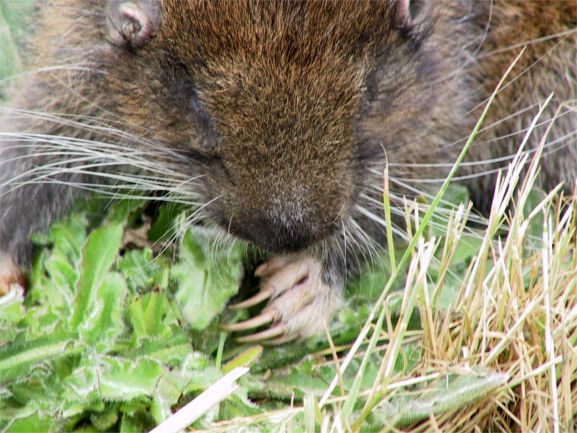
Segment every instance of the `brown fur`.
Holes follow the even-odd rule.
[[[502,75],[517,54],[525,47],[525,52],[511,73],[508,81],[493,105],[484,125],[499,124],[489,128],[480,136],[469,157],[470,160],[483,160],[514,154],[532,120],[547,96],[553,93],[553,99],[540,120],[542,124],[530,138],[529,147],[536,147],[548,126],[547,120],[557,117],[548,138],[551,142],[577,130],[577,118],[573,108],[566,106],[559,113],[560,104],[577,99],[577,3],[572,0],[559,0],[547,1],[497,0],[478,17],[479,26],[490,23],[489,31],[481,46],[478,57],[478,67],[472,70],[482,96],[486,97],[493,91]],[[538,180],[543,188],[550,189],[564,181],[567,191],[571,190],[577,174],[577,139],[573,136],[564,140],[563,146],[541,161],[542,176]],[[484,176],[469,183],[481,206],[485,208],[491,197],[485,192],[493,190],[494,176]],[[502,121],[513,113],[531,107],[521,115]],[[496,168],[484,166],[475,170]]]

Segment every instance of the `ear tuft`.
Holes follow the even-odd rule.
[[[419,22],[428,4],[428,0],[393,0],[395,4],[395,10],[394,23],[396,27],[401,28],[411,27]]]
[[[156,3],[156,0],[147,0],[134,2],[117,0],[110,0],[108,7],[108,17],[109,37],[112,44],[118,47],[133,49],[135,50],[141,48],[152,39],[159,26],[160,20],[160,9]]]

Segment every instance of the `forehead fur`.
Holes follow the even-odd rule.
[[[294,0],[287,1],[267,0],[164,0],[163,7],[166,15],[174,18],[161,27],[160,38],[180,57],[192,61],[196,60],[200,62],[223,55],[246,56],[253,57],[265,52],[274,53],[274,60],[281,62],[285,60],[298,64],[309,64],[326,56],[332,57],[336,54],[358,58],[366,53],[368,49],[384,45],[391,26],[394,2],[369,0],[349,1],[319,0],[306,1]]]

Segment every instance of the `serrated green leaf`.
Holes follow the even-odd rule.
[[[399,396],[383,402],[372,410],[371,416],[382,425],[387,426],[393,424],[397,426],[405,426],[426,418],[432,415],[454,410],[480,400],[506,383],[508,379],[507,375],[498,373],[493,373],[481,376],[472,374],[448,378],[437,388],[416,396]]]
[[[53,250],[59,252],[72,261],[70,262],[76,262],[79,258],[87,237],[86,233],[88,225],[88,221],[85,215],[79,212],[75,212],[64,220],[53,225],[50,230],[48,236],[49,241],[53,246]]]
[[[166,374],[166,370],[158,363],[148,359],[132,360],[124,360],[117,358],[108,357],[106,358],[101,358],[99,368],[99,391],[101,398],[115,401],[128,400],[140,397],[148,397],[152,396],[158,383],[162,376]]]
[[[110,407],[108,409],[100,412],[93,412],[90,416],[90,420],[96,429],[100,431],[105,431],[113,427],[117,423],[119,418],[118,413],[116,408]]]
[[[180,366],[184,361],[192,352],[192,347],[188,338],[182,332],[178,333],[175,330],[174,335],[167,338],[149,339],[145,339],[139,342],[139,346],[137,350],[123,352],[123,356],[129,359],[136,359],[142,357],[146,357],[157,360],[165,364],[172,366]]]
[[[73,401],[99,399],[107,401],[127,401],[138,398],[149,398],[153,396],[159,381],[168,371],[159,363],[149,359],[126,360],[119,357],[100,356],[94,358],[90,364],[75,371],[71,376],[66,379],[67,391],[63,394],[68,401]]]
[[[98,399],[97,389],[98,383],[98,369],[92,362],[87,365],[80,367],[75,370],[67,377],[63,381],[63,388],[62,397],[65,402],[73,404],[81,404],[82,408],[86,407],[84,403],[94,401]]]
[[[164,294],[160,292],[151,292],[133,300],[129,306],[130,319],[136,338],[152,337],[157,338],[168,337],[170,333],[170,322],[165,321],[165,317],[169,311],[168,300]]]
[[[40,410],[46,412],[55,411],[59,411],[61,404],[59,397],[59,384],[54,379],[52,372],[52,365],[43,364],[31,372],[27,378],[27,381],[17,382],[10,385],[13,399],[23,405],[35,410]]]
[[[221,312],[229,298],[238,292],[242,270],[242,248],[240,244],[236,243],[224,250],[216,248],[214,241],[210,238],[210,233],[200,228],[194,228],[186,234],[180,249],[179,263],[173,266],[172,276],[177,283],[176,300],[181,308],[184,317],[193,329],[201,330],[207,327],[217,314]]]
[[[192,369],[190,368],[181,370],[183,374],[186,378],[187,382],[183,390],[183,394],[195,394],[203,391],[218,381],[221,377],[221,372],[214,367],[207,367],[203,369]]]
[[[56,251],[46,259],[45,266],[47,272],[50,279],[51,285],[57,290],[52,290],[48,292],[41,290],[36,290],[35,300],[39,298],[38,293],[50,300],[50,305],[61,305],[66,306],[70,305],[74,297],[75,286],[79,277],[78,272],[69,259],[57,251]]]
[[[1,430],[2,433],[19,433],[42,432],[50,433],[59,431],[58,425],[53,418],[46,415],[42,415],[36,413],[20,418],[13,419],[6,427]]]
[[[126,224],[127,221],[132,213],[145,205],[147,201],[140,199],[124,199],[115,201],[111,209],[108,213],[105,221],[109,224]]]
[[[107,272],[115,261],[121,244],[123,230],[121,225],[117,224],[113,224],[99,228],[91,233],[83,250],[82,257],[82,264],[80,276],[77,286],[77,296],[74,305],[74,312],[70,321],[70,325],[72,329],[76,329],[84,321],[89,320],[90,306],[94,304],[97,290],[105,277]]]
[[[128,415],[124,414],[122,418],[120,426],[120,433],[140,433],[146,430],[144,426],[143,420],[141,418]]]
[[[128,291],[125,280],[120,273],[108,273],[104,278],[104,280],[97,290],[96,297],[97,300],[91,308],[90,319],[79,326],[79,334],[82,340],[89,345],[93,345],[97,351],[102,352],[113,347],[115,343],[115,339],[124,332],[123,313],[125,306],[124,302]]]
[[[160,258],[154,258],[150,248],[144,248],[140,250],[129,251],[118,260],[118,269],[123,273],[125,277],[131,292],[135,293],[139,291],[150,290],[157,286],[164,289],[166,288],[163,278],[163,274],[166,270],[167,264]]]
[[[31,367],[39,363],[44,362],[60,357],[69,356],[77,353],[81,350],[78,344],[68,334],[61,332],[56,332],[55,334],[32,341],[12,344],[6,346],[0,347],[0,385],[9,380],[29,375]]]
[[[177,403],[182,394],[183,388],[186,383],[186,377],[179,372],[170,372],[161,378],[157,386],[157,389],[153,397],[153,401],[151,407],[151,413],[156,423],[160,424],[172,414],[171,408]]]

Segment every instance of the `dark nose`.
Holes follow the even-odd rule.
[[[237,235],[246,239],[258,246],[273,253],[290,252],[301,250],[313,244],[323,236],[322,230],[315,230],[310,221],[302,220],[296,220],[288,218],[281,218],[257,216],[253,216],[245,219],[237,225],[233,223],[235,226],[231,228]]]

